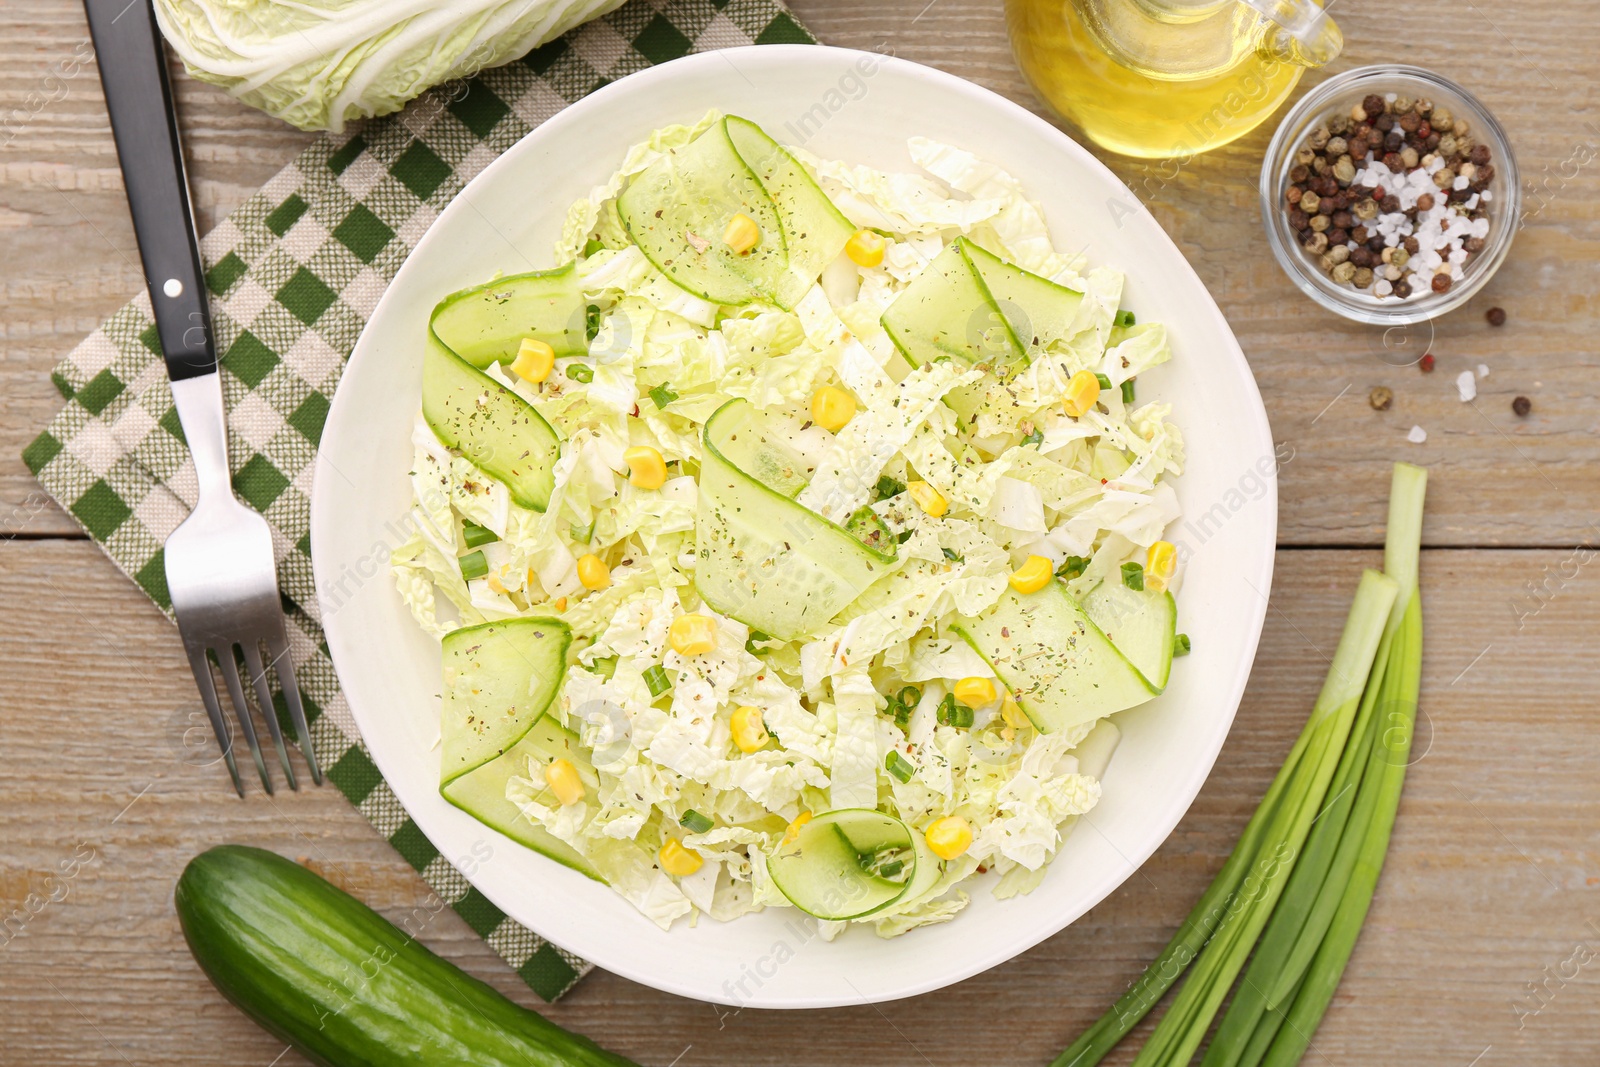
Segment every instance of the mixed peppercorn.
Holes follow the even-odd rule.
[[[1486,208],[1495,171],[1489,146],[1474,140],[1469,122],[1430,101],[1394,94],[1370,94],[1345,111],[1340,111],[1313,127],[1292,162],[1285,202],[1289,222],[1301,245],[1335,281],[1383,297],[1404,299],[1428,292],[1445,293],[1460,279],[1466,261],[1485,247],[1490,223]]]

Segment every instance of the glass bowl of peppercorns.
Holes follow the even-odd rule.
[[[1487,282],[1505,258],[1518,226],[1521,193],[1515,160],[1503,129],[1481,103],[1453,81],[1418,67],[1379,64],[1352,70],[1327,80],[1303,97],[1282,121],[1266,152],[1260,184],[1263,217],[1275,257],[1294,283],[1319,304],[1350,319],[1380,325],[1400,325],[1430,320],[1463,304]]]

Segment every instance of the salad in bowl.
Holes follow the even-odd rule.
[[[792,905],[817,918],[826,937],[859,922],[887,937],[958,915],[977,875],[995,871],[994,894],[1008,898],[1036,887],[1076,819],[1093,808],[1120,732],[1108,717],[1159,695],[1188,639],[1175,631],[1180,554],[1162,535],[1175,518],[1184,444],[1165,404],[1138,403],[1138,377],[1171,358],[1164,328],[1121,308],[1122,275],[1053,248],[1041,212],[1012,177],[961,149],[914,136],[908,148],[921,174],[889,173],[780,146],[753,122],[716,112],[633,146],[611,179],[571,206],[549,270],[493,278],[443,298],[430,317],[412,471],[414,534],[392,556],[395,583],[416,621],[442,643],[441,792],[447,800],[518,842],[607,884],[662,927]]]

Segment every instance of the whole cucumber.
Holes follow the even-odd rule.
[[[489,1067],[627,1067],[635,1065],[517,1005],[433,953],[371,909],[311,871],[267,850],[224,844],[191,859],[177,883],[174,900],[183,931],[195,959],[221,993],[258,1023],[324,1067],[391,1067],[396,1064]]]

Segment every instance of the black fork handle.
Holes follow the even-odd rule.
[[[150,0],[84,0],[156,325],[170,378],[179,381],[215,372],[217,362],[185,168],[162,43]]]

